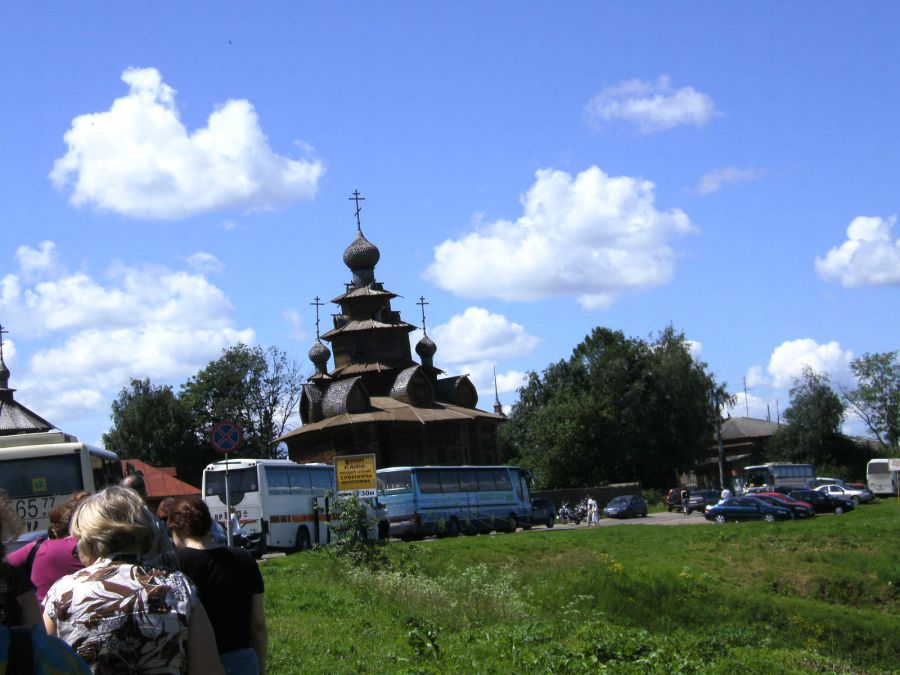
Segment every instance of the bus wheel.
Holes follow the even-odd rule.
[[[505,531],[508,533],[514,533],[518,527],[518,523],[515,515],[510,514],[508,521],[507,520]]]
[[[458,519],[454,517],[452,517],[447,524],[446,529],[445,536],[450,537],[457,537],[460,533],[460,525]]]
[[[297,552],[309,550],[310,546],[310,537],[308,529],[305,526],[301,525],[298,529],[296,537],[294,550]]]

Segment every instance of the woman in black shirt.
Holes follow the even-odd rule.
[[[263,599],[264,584],[255,559],[242,549],[217,544],[212,529],[212,521],[207,505],[197,497],[177,498],[168,511],[167,525],[176,546],[175,556],[178,568],[195,583],[214,630],[220,658],[228,675],[265,673],[267,646],[268,641]]]

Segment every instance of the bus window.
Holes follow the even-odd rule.
[[[512,485],[507,470],[495,470],[493,473],[497,491],[508,491],[512,489]]]
[[[462,469],[458,471],[460,490],[466,492],[478,491],[478,486],[477,477],[475,471]]]
[[[438,471],[421,469],[416,472],[419,489],[420,493],[440,493],[442,490]]]
[[[407,493],[412,491],[411,474],[409,470],[395,471],[386,472],[379,477],[383,481],[385,494],[394,494]]]
[[[312,489],[317,490],[326,491],[334,489],[334,483],[333,472],[325,468],[320,469],[309,469],[309,473]]]
[[[497,487],[494,478],[494,472],[490,470],[477,470],[478,490],[481,491],[496,491]]]
[[[304,494],[309,493],[311,485],[310,482],[310,474],[309,469],[302,467],[288,469],[287,471],[290,483],[290,492],[293,494]]]
[[[56,494],[68,494],[82,489],[82,480],[79,456],[73,453],[48,457],[37,457],[3,461],[3,474],[0,484],[6,491],[10,499],[28,496]]]
[[[288,474],[288,470],[284,468],[278,468],[266,467],[266,476],[268,488],[268,492],[273,495],[285,495],[290,493],[290,484]]]
[[[441,470],[439,472],[442,489],[444,493],[459,492],[460,489],[458,476],[456,470]]]

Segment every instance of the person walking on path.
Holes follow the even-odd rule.
[[[268,635],[264,607],[264,584],[256,560],[246,551],[237,547],[227,547],[217,543],[209,510],[206,504],[198,497],[177,498],[169,509],[167,523],[176,546],[174,557],[178,567],[197,585],[199,596],[210,618],[214,631],[221,661],[228,675],[254,675],[265,673],[268,642]]]
[[[681,503],[684,515],[686,516],[690,515],[690,511],[689,502],[690,494],[686,488],[682,490],[680,495],[681,497]]]

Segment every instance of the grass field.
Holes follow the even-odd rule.
[[[627,526],[469,537],[384,546],[374,565],[363,566],[320,550],[263,562],[270,638],[270,673],[363,673],[663,672],[900,672],[900,504],[885,499],[845,515],[774,524],[753,523],[718,526]]]

